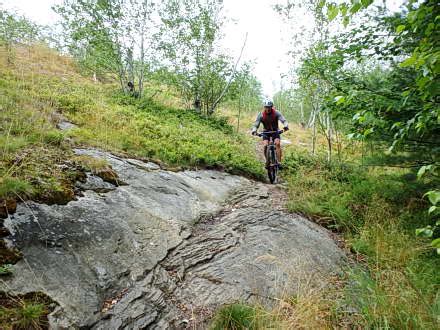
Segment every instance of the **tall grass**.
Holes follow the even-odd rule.
[[[0,198],[19,194],[21,198],[43,196],[65,189],[74,174],[60,170],[60,166],[72,157],[71,146],[91,146],[136,157],[158,161],[171,167],[205,167],[223,169],[230,172],[259,178],[264,175],[261,166],[254,157],[251,140],[233,132],[226,120],[213,117],[207,118],[188,110],[175,109],[160,103],[165,95],[169,98],[176,99],[165,86],[156,86],[152,83],[148,87],[155,93],[146,90],[144,99],[137,100],[118,94],[116,85],[98,83],[80,74],[73,61],[43,46],[35,45],[31,47],[16,47],[12,66],[2,58],[0,64]],[[60,132],[55,126],[62,116],[76,124],[76,128],[68,132]],[[153,94],[157,95],[155,101],[147,96]],[[174,101],[166,104],[179,104]],[[0,46],[0,53],[5,51]],[[163,91],[157,94],[158,88]]]
[[[0,293],[0,329],[48,329],[49,325],[48,319],[48,315],[54,308],[56,306],[52,300],[43,294],[30,292],[28,294],[16,296]]]
[[[433,221],[427,210],[428,204],[422,195],[433,182],[418,181],[414,173],[407,169],[367,167],[358,165],[356,155],[351,162],[328,164],[323,156],[312,156],[301,146],[286,147],[283,178],[288,184],[288,207],[291,212],[300,213],[336,232],[342,236],[359,264],[346,272],[346,279],[337,280],[325,289],[315,290],[310,286],[294,295],[278,295],[278,302],[271,307],[260,307],[259,322],[270,328],[284,329],[374,328],[387,329],[440,329],[440,259],[428,245],[428,241],[415,235],[415,229]]]
[[[347,305],[354,309],[352,321],[356,326],[371,328],[406,328],[435,329],[440,326],[439,310],[440,298],[440,260],[428,246],[426,240],[415,237],[415,229],[432,221],[426,211],[428,204],[423,199],[423,193],[430,182],[417,181],[413,172],[403,169],[371,168],[346,164],[335,164],[329,167],[323,159],[294,150],[285,159],[290,172],[285,176],[289,183],[289,207],[292,212],[300,212],[331,229],[339,232],[345,237],[347,244],[360,260],[364,260],[366,268],[360,267],[349,272],[348,284],[344,291],[344,298]]]

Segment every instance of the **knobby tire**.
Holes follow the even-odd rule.
[[[271,147],[269,150],[268,160],[269,158],[269,165],[267,170],[270,183],[273,184],[276,182],[277,171],[277,167],[276,164],[277,164],[275,152]]]

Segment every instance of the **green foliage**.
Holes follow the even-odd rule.
[[[10,264],[5,264],[1,266],[0,267],[0,276],[3,276],[12,274],[12,265]]]
[[[434,86],[438,86],[438,73],[435,64],[438,57],[438,46],[435,42],[439,34],[434,32],[437,23],[438,7],[431,1],[424,1],[419,7],[412,3],[408,4],[408,14],[391,15],[387,16],[378,12],[375,17],[372,24],[366,24],[339,35],[329,42],[316,44],[308,51],[299,73],[302,80],[309,80],[315,76],[326,83],[327,89],[321,89],[321,100],[324,108],[329,110],[334,118],[352,122],[352,137],[373,139],[390,142],[392,150],[418,151],[422,148],[426,151],[426,159],[433,157],[436,163],[438,151],[438,108],[434,97],[439,94]],[[411,56],[398,65],[401,55]],[[379,66],[371,68],[370,63],[374,65],[373,59]],[[424,159],[418,159],[417,163],[423,163]],[[386,36],[381,32],[386,29]]]
[[[28,44],[39,39],[40,33],[40,27],[26,18],[25,17],[21,17],[16,14],[12,13],[0,8],[0,45],[3,43],[10,46],[17,43]]]
[[[122,90],[128,94],[137,95],[142,95],[144,87],[144,81],[148,74],[153,52],[147,51],[154,43],[150,30],[152,25],[151,14],[155,5],[154,1],[132,0],[82,1],[65,0],[62,4],[54,6],[54,10],[62,17],[65,36],[69,52],[78,59],[83,68],[103,80],[117,77]],[[129,90],[128,82],[132,83],[137,90]]]
[[[10,306],[6,307],[0,306],[0,326],[5,327],[5,329],[42,329],[47,327],[47,318],[48,310],[45,304],[41,303],[24,300],[15,302]]]
[[[32,292],[22,295],[17,295],[17,296],[0,291],[0,299],[1,303],[0,308],[0,329],[47,329],[49,325],[47,314],[51,313],[57,304],[47,296],[38,292]]]
[[[118,152],[123,152],[168,163],[171,166],[193,167],[197,166],[223,169],[230,172],[258,178],[263,178],[263,170],[260,164],[255,158],[250,138],[234,133],[226,118],[217,115],[208,117],[196,112],[173,108],[159,104],[146,96],[136,99],[114,91],[114,87],[107,87],[89,82],[70,79],[68,84],[55,77],[38,76],[31,90],[23,87],[19,81],[7,76],[0,78],[0,83],[4,83],[7,98],[3,99],[8,106],[8,111],[0,113],[0,118],[5,118],[0,123],[0,141],[6,141],[0,150],[9,150],[5,157],[5,164],[13,161],[16,153],[23,152],[28,146],[49,146],[53,148],[49,154],[54,160],[44,159],[51,163],[57,159],[56,150],[63,154],[65,135],[79,144],[87,144]],[[49,178],[57,172],[48,173],[42,161],[36,161],[31,164],[12,169],[26,174],[25,183],[38,173],[44,177],[40,182],[56,188]],[[55,129],[54,124],[50,120],[50,113],[56,109],[79,127],[64,134]],[[22,110],[22,103],[31,104],[26,114]],[[30,159],[36,153],[26,153]],[[45,188],[37,187],[38,192]],[[47,104],[39,109],[40,104]]]
[[[25,303],[22,308],[18,310],[17,316],[18,320],[15,322],[17,327],[22,328],[28,328],[32,327],[37,328],[41,326],[40,322],[40,318],[47,313],[44,304]]]
[[[0,4],[0,47],[5,47],[6,53],[7,65],[12,65],[15,56],[13,46],[15,44],[29,45],[38,41],[43,40],[42,33],[42,27],[30,21],[30,20],[15,13],[2,9]]]
[[[60,146],[62,143],[64,139],[64,135],[62,132],[54,130],[53,130],[45,133],[45,134],[43,137],[43,141],[48,144]]]
[[[416,175],[408,170],[390,170],[383,168],[370,168],[352,164],[341,164],[335,163],[330,166],[322,157],[314,157],[294,149],[285,155],[285,164],[287,168],[284,174],[289,183],[289,207],[291,211],[304,213],[320,224],[343,233],[351,250],[364,261],[366,269],[356,269],[349,273],[348,281],[344,293],[345,305],[351,306],[357,311],[353,316],[352,322],[362,328],[400,328],[405,327],[434,329],[438,327],[438,289],[436,285],[439,281],[438,269],[440,261],[431,250],[426,248],[426,238],[414,236],[414,231],[422,224],[428,227],[416,230],[420,236],[429,237],[436,234],[438,229],[433,226],[428,226],[432,220],[425,210],[427,203],[422,198],[430,181],[417,180]],[[435,239],[432,247],[437,249],[440,241]]]
[[[345,289],[345,296],[346,304],[358,311],[362,327],[373,328],[401,328],[436,329],[438,325],[439,298],[436,294],[436,288],[431,283],[438,283],[440,278],[436,269],[440,264],[433,262],[427,263],[417,261],[409,263],[406,269],[392,272],[385,269],[370,273],[359,268],[351,271],[349,275],[349,284]]]
[[[213,113],[218,101],[226,87],[230,77],[233,73],[232,59],[219,51],[218,43],[221,37],[220,29],[224,21],[222,2],[213,0],[206,1],[194,0],[185,0],[183,1],[165,1],[159,13],[163,24],[160,38],[158,43],[160,51],[167,60],[173,63],[172,69],[175,73],[175,85],[188,102],[194,103],[194,108],[207,114]]]
[[[435,191],[438,186],[440,154],[440,128],[438,99],[439,73],[438,61],[440,53],[438,42],[439,34],[439,7],[435,1],[426,0],[416,3],[411,1],[406,4],[406,12],[391,14],[382,9],[372,10],[359,18],[362,23],[332,38],[315,43],[308,49],[298,72],[300,89],[304,104],[310,103],[313,109],[319,109],[317,119],[321,126],[325,122],[324,115],[330,115],[333,120],[335,129],[343,131],[351,139],[370,141],[383,156],[382,163],[389,165],[419,168],[418,177],[431,182],[426,188]],[[335,19],[338,15],[348,18],[370,5],[372,1],[350,1],[337,5],[332,2],[323,1],[318,12],[326,7],[328,19]],[[328,140],[329,148],[332,143],[332,136],[328,133],[332,126],[327,124],[322,131]],[[434,221],[438,215],[436,206],[433,202],[428,211]],[[382,152],[384,144],[388,146],[388,152]]]
[[[93,103],[89,104],[81,110],[70,115],[73,121],[81,127],[74,130],[69,134],[79,141],[88,143],[113,150],[120,150],[143,157],[161,160],[171,165],[190,166],[198,166],[223,169],[229,172],[243,174],[255,177],[263,177],[261,166],[254,157],[251,147],[251,142],[247,137],[234,133],[226,118],[215,116],[204,116],[197,112],[170,108],[157,104],[150,99],[143,98],[135,99],[121,95],[107,99],[108,108],[96,108]],[[106,114],[102,121],[96,121],[95,112],[101,112]],[[90,113],[89,109],[93,107],[94,111]]]
[[[0,178],[0,197],[13,197],[25,195],[30,194],[34,191],[31,185],[27,182],[23,180],[18,178],[8,177],[2,177],[4,178]]]
[[[218,310],[215,317],[213,322],[209,328],[213,330],[232,329],[230,330],[260,329],[262,325],[260,324],[258,316],[258,309],[255,307],[238,303],[234,303],[236,304],[227,305]]]

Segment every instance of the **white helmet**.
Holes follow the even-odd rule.
[[[265,99],[263,104],[265,108],[266,107],[273,107],[273,101],[270,99]]]

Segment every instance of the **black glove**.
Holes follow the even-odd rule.
[[[284,131],[288,131],[289,129],[290,128],[286,126],[285,128],[284,126]]]
[[[252,133],[251,134],[255,136],[256,134],[257,136],[257,132],[256,131],[252,131]]]

